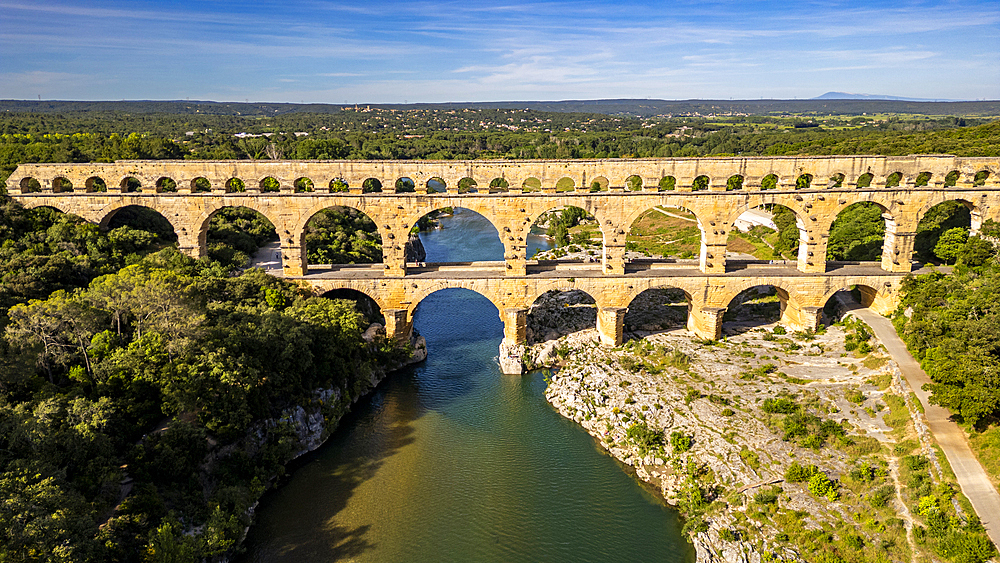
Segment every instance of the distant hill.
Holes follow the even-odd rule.
[[[819,100],[879,100],[898,101],[921,102],[955,102],[959,100],[942,99],[912,98],[895,96],[872,94],[864,94],[840,92],[829,92],[812,99]]]
[[[1000,101],[939,102],[873,99],[742,100],[666,100],[644,99],[609,99],[601,100],[466,102],[407,104],[356,104],[361,107],[369,106],[387,109],[510,109],[517,108],[553,112],[575,112],[646,117],[661,115],[687,116],[694,115],[722,115],[733,114],[756,115],[809,114],[858,115],[879,113],[978,117],[987,116],[1000,116]],[[271,116],[289,113],[336,113],[355,104],[320,104],[252,103],[197,101],[66,101],[0,100],[0,112],[69,113],[183,114]]]

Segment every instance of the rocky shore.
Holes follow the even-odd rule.
[[[564,416],[581,424],[611,455],[634,468],[637,477],[654,485],[686,519],[685,530],[701,562],[815,561],[817,553],[844,554],[854,547],[894,561],[916,561],[927,548],[914,542],[914,522],[909,508],[924,491],[913,488],[915,459],[935,459],[932,445],[921,438],[921,415],[906,399],[910,392],[893,362],[873,342],[856,349],[861,337],[853,324],[832,326],[820,334],[788,333],[779,324],[728,325],[729,333],[722,342],[700,342],[681,327],[666,332],[640,320],[625,347],[601,348],[594,328],[539,340],[525,352],[528,366],[553,369],[545,397]],[[937,487],[951,487],[946,470],[926,474]],[[543,314],[533,334],[550,337],[549,322]]]

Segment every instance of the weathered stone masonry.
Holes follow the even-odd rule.
[[[286,277],[306,276],[305,226],[315,213],[332,206],[352,207],[368,215],[376,224],[383,242],[384,272],[375,279],[307,279],[319,289],[353,288],[372,296],[385,312],[390,333],[408,334],[413,311],[423,296],[446,287],[466,287],[489,297],[506,323],[505,339],[512,344],[523,342],[524,313],[537,296],[549,289],[579,288],[591,294],[599,305],[598,326],[606,342],[621,343],[621,321],[632,298],[647,287],[683,288],[690,302],[689,328],[707,338],[720,336],[722,313],[738,291],[761,284],[778,287],[786,321],[796,326],[815,326],[819,310],[834,291],[856,284],[865,286],[876,309],[892,309],[901,276],[909,271],[918,220],[933,206],[949,200],[962,201],[972,212],[974,230],[987,218],[1000,219],[1000,159],[931,155],[900,157],[865,156],[537,161],[123,161],[108,163],[22,165],[6,180],[10,196],[28,206],[50,206],[106,226],[115,212],[130,205],[146,206],[159,212],[173,224],[183,251],[198,258],[206,253],[206,236],[211,216],[224,207],[243,206],[267,216],[280,236]],[[496,229],[505,248],[502,274],[465,279],[460,270],[448,279],[407,276],[404,247],[410,228],[426,213],[446,206],[468,208],[486,217]],[[530,272],[525,243],[531,224],[545,211],[568,205],[579,206],[595,216],[603,234],[602,275],[593,277],[540,278]],[[633,221],[653,206],[682,207],[696,215],[702,235],[699,269],[673,277],[626,274],[625,241]],[[769,277],[756,270],[727,273],[725,253],[730,228],[742,212],[767,204],[785,205],[796,214],[800,237],[797,272]],[[880,272],[850,275],[843,268],[829,271],[825,258],[830,227],[839,212],[857,202],[873,202],[882,208],[887,225]],[[382,192],[366,193],[362,188],[370,178],[379,181]],[[396,192],[397,180],[410,180],[416,192]],[[429,179],[447,187],[445,192],[427,193]],[[277,192],[261,192],[267,178],[279,186]],[[739,189],[726,189],[734,176],[741,180]],[[674,189],[661,189],[663,178],[669,178]],[[300,191],[307,178],[314,191]],[[331,186],[348,186],[344,192],[331,192]],[[177,191],[164,192],[163,187],[174,184]],[[98,193],[98,178],[108,187]],[[41,191],[29,193],[36,180]]]

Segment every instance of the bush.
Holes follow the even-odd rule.
[[[791,400],[786,398],[766,398],[761,405],[761,410],[766,413],[773,413],[790,414],[795,412],[799,409],[798,404]]]
[[[895,488],[891,485],[884,485],[870,493],[868,500],[871,505],[876,508],[882,508],[886,506],[890,500],[896,493]]]
[[[784,476],[785,480],[789,482],[803,482],[808,480],[819,471],[815,465],[803,466],[797,462],[793,462],[787,469]]]
[[[675,453],[683,453],[689,451],[693,444],[693,437],[678,431],[673,431],[670,437],[670,443]]]
[[[653,430],[644,422],[638,422],[631,425],[626,432],[626,436],[639,450],[642,455],[646,454],[651,450],[659,448],[663,445],[663,435],[662,431]]]
[[[808,490],[814,495],[818,497],[825,497],[831,501],[835,501],[840,496],[837,492],[838,485],[835,481],[831,480],[823,472],[817,471],[809,478]]]

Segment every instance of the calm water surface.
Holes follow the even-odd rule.
[[[429,356],[425,364],[391,375],[370,398],[362,399],[325,446],[313,454],[280,489],[268,495],[259,507],[244,562],[341,561],[402,562],[478,561],[627,562],[693,560],[690,549],[681,538],[676,514],[612,460],[578,425],[561,417],[544,400],[545,383],[540,372],[518,377],[500,375],[495,358],[503,327],[495,307],[486,299],[466,290],[446,290],[428,296],[417,309],[414,326],[427,338]],[[445,228],[422,235],[429,262],[500,259],[503,247],[495,237],[477,235],[490,226],[476,214],[461,211],[443,222]]]

